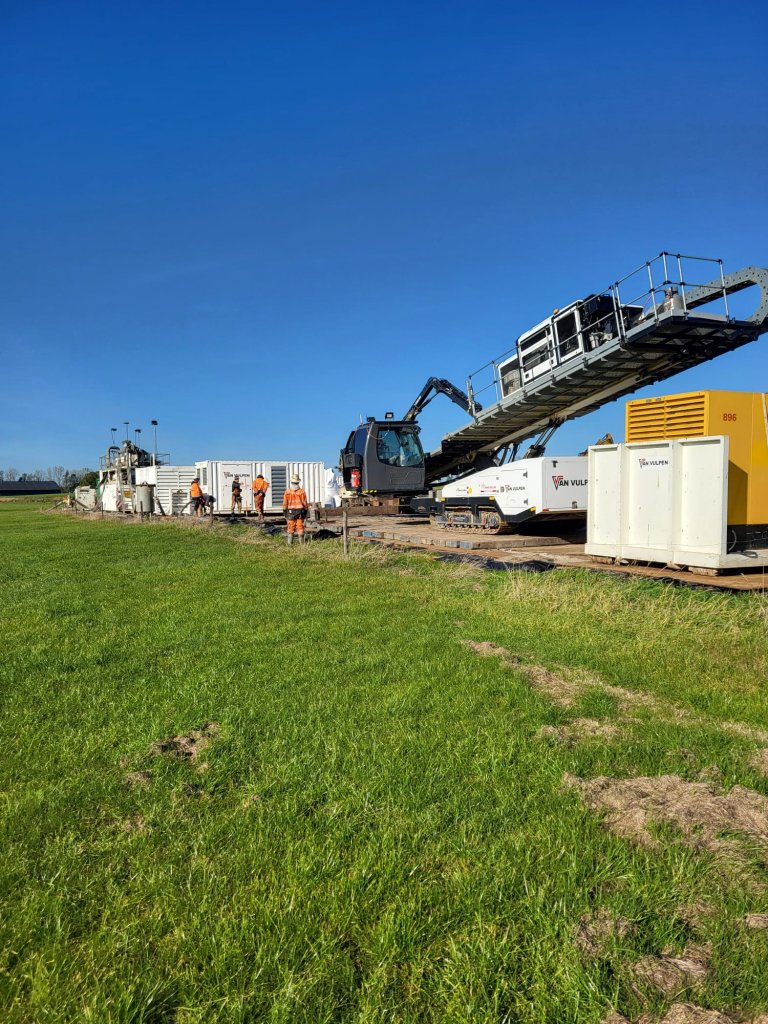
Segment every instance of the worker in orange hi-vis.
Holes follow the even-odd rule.
[[[293,543],[294,535],[298,534],[301,545],[305,541],[304,524],[308,511],[308,501],[306,493],[301,487],[301,481],[298,475],[293,475],[290,481],[291,487],[284,492],[283,503],[283,509],[287,524],[288,535],[287,539],[289,546]]]
[[[267,492],[270,485],[263,476],[259,473],[252,483],[253,497],[253,510],[258,513],[259,522],[264,520],[264,505]]]
[[[190,488],[190,499],[194,512],[197,517],[201,516],[203,508],[202,504],[203,492],[199,481],[199,477],[195,477]]]

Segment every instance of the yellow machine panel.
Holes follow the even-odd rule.
[[[729,458],[728,525],[737,529],[740,539],[755,544],[768,542],[768,394],[722,391],[700,391],[647,399],[632,400],[626,403],[626,442],[676,439],[690,437],[727,435],[729,439]]]

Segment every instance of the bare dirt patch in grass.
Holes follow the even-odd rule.
[[[653,712],[667,721],[700,725],[715,725],[724,731],[738,737],[768,744],[768,731],[742,722],[717,722],[641,690],[632,690],[606,682],[593,672],[579,668],[562,668],[556,672],[539,665],[527,665],[506,648],[490,641],[461,640],[463,644],[482,656],[495,656],[501,658],[505,664],[526,676],[531,686],[557,706],[567,709],[574,707],[581,694],[590,687],[597,688],[616,700],[619,711],[624,713],[644,709]],[[750,765],[768,776],[768,747],[756,753]]]
[[[149,787],[151,783],[151,773],[148,771],[132,771],[123,776],[122,783],[132,789],[140,789]]]
[[[741,1014],[724,1011],[704,1008],[690,1003],[677,1002],[672,1004],[663,1016],[659,1019],[655,1014],[645,1013],[636,1019],[635,1024],[768,1024],[768,1015],[760,1014],[755,1017],[744,1018]],[[612,1011],[603,1019],[602,1024],[631,1024],[630,1020],[616,1011]]]
[[[581,741],[590,739],[611,740],[619,734],[619,729],[612,724],[588,718],[576,718],[572,722],[557,726],[544,726],[537,732],[537,738],[549,740],[569,746],[573,746]]]
[[[640,959],[633,967],[633,975],[637,980],[650,986],[671,998],[688,989],[697,989],[703,985],[708,975],[711,952],[709,947],[691,945],[679,954],[648,955]]]
[[[741,1018],[726,1012],[699,1007],[689,1003],[674,1003],[659,1022],[659,1024],[733,1024]],[[644,1024],[642,1017],[638,1024]]]
[[[510,667],[526,676],[531,686],[556,705],[565,708],[573,707],[583,691],[590,687],[596,687],[615,698],[620,708],[625,710],[641,706],[656,709],[661,706],[654,697],[642,691],[635,691],[609,684],[593,673],[583,669],[564,669],[556,672],[539,665],[528,665],[522,662],[506,648],[491,641],[461,640],[463,644],[481,656],[499,657]]]
[[[636,1020],[635,1024],[768,1024],[768,1014],[761,1013],[756,1016],[744,1017],[740,1012],[735,1012],[704,1008],[690,1003],[676,1002],[671,1005],[664,1015],[660,1019],[651,1014],[643,1014]],[[619,1016],[616,1020],[625,1020]]]
[[[576,927],[576,945],[583,954],[592,959],[603,955],[613,938],[622,938],[628,935],[632,929],[632,923],[627,919],[620,917],[615,918],[607,908],[600,908],[591,914],[586,914],[581,917]]]
[[[519,669],[527,678],[531,686],[554,704],[566,709],[571,708],[575,705],[583,689],[582,685],[577,682],[565,678],[541,666],[524,666],[520,665]]]
[[[163,755],[183,760],[195,760],[203,750],[207,748],[220,731],[220,724],[210,721],[199,728],[186,733],[155,742],[150,749],[152,754],[158,756]]]
[[[750,929],[757,930],[768,929],[768,913],[747,913],[743,920],[746,927]]]
[[[516,663],[516,659],[508,649],[491,641],[484,641],[480,642],[469,640],[462,640],[462,643],[476,653],[482,656],[494,657],[499,657],[510,660],[513,664]]]
[[[757,742],[768,743],[768,731],[747,724],[742,722],[722,722],[719,727],[724,731],[740,737],[757,741]]]
[[[122,820],[119,825],[121,831],[127,833],[143,831],[147,828],[144,817],[140,814],[136,814]]]
[[[654,848],[660,845],[649,829],[652,824],[668,823],[676,827],[689,845],[720,854],[726,865],[732,868],[745,866],[745,851],[735,839],[722,839],[722,834],[736,835],[765,850],[768,846],[768,797],[740,786],[735,786],[728,792],[718,793],[714,786],[698,782],[688,782],[674,775],[628,779],[614,779],[603,777],[587,780],[566,774],[564,781],[566,785],[577,790],[585,804],[593,811],[604,813],[605,824],[617,834],[645,846]]]
[[[678,908],[676,912],[676,917],[685,924],[694,929],[700,927],[706,919],[712,916],[716,913],[716,908],[702,899],[696,899],[689,903]]]

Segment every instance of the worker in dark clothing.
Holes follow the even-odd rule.
[[[215,499],[213,495],[205,493],[202,494],[202,503],[203,515],[213,515],[215,503]]]
[[[240,481],[239,475],[235,475],[232,485],[231,508],[231,512],[234,513],[236,505],[239,512],[242,513],[242,487]]]

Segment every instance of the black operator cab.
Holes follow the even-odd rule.
[[[423,489],[425,478],[424,452],[419,439],[419,426],[415,423],[390,419],[378,420],[371,418],[353,431],[341,453],[340,464],[345,489],[350,492],[394,495],[416,493]]]

